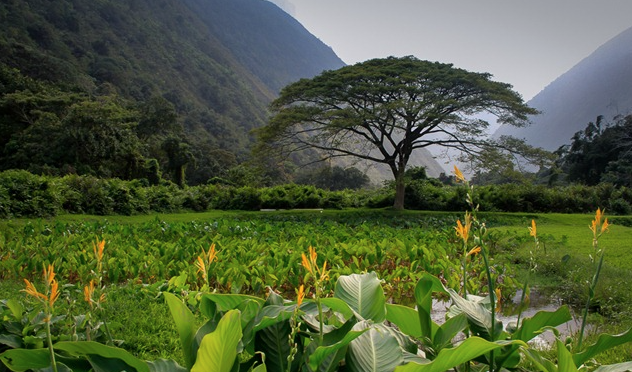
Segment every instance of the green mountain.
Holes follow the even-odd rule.
[[[0,169],[23,168],[35,171],[63,174],[68,172],[91,173],[102,176],[139,177],[158,163],[167,176],[176,181],[185,168],[189,182],[198,183],[217,175],[219,171],[246,158],[252,139],[249,131],[264,124],[267,117],[267,105],[282,87],[302,77],[311,77],[327,69],[335,69],[345,65],[334,52],[303,28],[297,21],[270,2],[257,0],[7,0],[0,4],[0,156]]]

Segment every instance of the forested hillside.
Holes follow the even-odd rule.
[[[267,116],[267,105],[281,87],[302,77],[310,77],[324,70],[341,67],[343,63],[331,50],[303,28],[299,23],[271,3],[260,0],[96,0],[7,0],[0,4],[0,134],[0,169],[21,168],[36,172],[57,174],[76,173],[157,180],[163,177],[178,183],[202,183],[246,158],[251,141],[250,130],[263,124]]]

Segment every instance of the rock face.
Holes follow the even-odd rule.
[[[603,115],[607,122],[617,115],[626,115],[632,112],[632,27],[623,32],[600,47],[594,52],[546,87],[527,104],[539,110],[542,114],[532,117],[532,126],[520,128],[503,125],[494,133],[495,136],[508,135],[525,139],[529,144],[549,150],[554,150],[565,144],[570,143],[570,139],[574,133],[584,129],[588,123],[595,120],[597,116]]]

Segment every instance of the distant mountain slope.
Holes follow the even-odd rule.
[[[137,104],[148,102],[154,97],[163,97],[174,105],[199,165],[209,162],[209,150],[217,149],[233,153],[239,159],[246,158],[251,141],[250,130],[265,124],[268,115],[267,106],[282,86],[300,78],[313,76],[324,70],[339,68],[345,64],[332,51],[287,14],[271,3],[260,0],[7,0],[0,3],[0,64],[19,69],[24,75],[94,95],[115,93]],[[203,180],[209,175],[203,174],[198,178]]]
[[[555,150],[561,145],[569,143],[574,133],[585,128],[588,123],[595,120],[598,115],[603,115],[609,122],[615,115],[624,115],[632,112],[632,27],[604,44],[589,56],[554,81],[527,103],[531,106],[539,110],[543,113],[532,118],[533,125],[525,128],[517,128],[505,125],[496,130],[495,136],[508,135],[526,139],[529,144],[549,150]]]

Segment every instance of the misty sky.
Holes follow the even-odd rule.
[[[510,83],[527,101],[556,78],[607,41],[632,25],[632,0],[396,0],[272,0],[294,15],[308,30],[332,48],[342,60],[349,64],[379,57],[413,55],[421,59],[444,62],[472,71],[493,73],[495,80]]]

